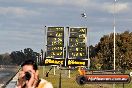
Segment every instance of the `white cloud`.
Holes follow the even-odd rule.
[[[48,4],[61,5],[69,4],[70,5],[83,6],[85,6],[90,3],[88,2],[91,0],[23,0],[26,2],[35,3]]]
[[[116,4],[115,5],[115,13],[123,12],[129,10],[129,6],[128,3],[118,3]],[[108,3],[110,4],[106,3],[103,5],[103,8],[104,10],[109,12],[110,13],[114,13],[114,4],[112,4]]]
[[[129,7],[127,3],[122,4],[124,3],[120,4],[117,4],[117,11],[120,12],[125,11],[129,9]]]
[[[28,10],[24,8],[18,7],[0,7],[0,14],[6,15],[7,14],[11,14],[19,16],[23,16],[28,15],[38,14],[39,13],[32,10]]]

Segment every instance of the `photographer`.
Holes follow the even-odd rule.
[[[39,79],[38,74],[39,76],[38,72],[38,68],[36,63],[32,60],[28,60],[24,62],[21,66],[22,68],[20,72],[19,73],[18,78],[18,82],[16,88],[53,88],[52,84],[49,82],[43,79]]]

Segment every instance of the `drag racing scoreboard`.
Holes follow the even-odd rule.
[[[45,65],[57,65],[61,64],[64,65],[64,27],[47,27],[46,30],[47,35],[47,39],[46,50],[47,48],[46,52]]]
[[[67,64],[69,66],[87,66],[88,62],[87,57],[88,53],[87,52],[87,28],[81,27],[72,27],[70,28],[69,26],[68,33],[68,53],[67,51],[68,55]]]
[[[47,27],[46,30],[47,43],[46,44],[46,57],[44,63],[46,65],[60,65],[60,64],[64,66],[87,66],[88,62],[87,57],[87,28],[79,27],[66,27],[68,28],[62,27]]]

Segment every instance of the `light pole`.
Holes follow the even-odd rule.
[[[113,27],[114,31],[114,71],[116,69],[115,62],[115,22],[116,24],[115,19],[115,11],[116,7],[115,9],[116,1],[116,0],[114,2],[114,15],[113,13],[114,17]]]
[[[113,13],[114,19],[113,25],[114,33],[114,71],[116,69],[115,62],[115,22],[116,24],[115,19],[115,11],[116,7],[115,9],[116,1],[117,0],[114,0],[114,15]],[[115,84],[113,84],[113,88],[115,88]]]

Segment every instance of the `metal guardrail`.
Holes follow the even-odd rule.
[[[16,73],[3,87],[6,88],[15,88],[17,81],[18,77],[18,73]]]
[[[5,82],[7,83],[3,85],[2,88],[15,88],[17,81],[18,77],[18,73],[20,69],[20,67],[16,73],[15,75],[14,73],[14,77],[13,75],[8,82]]]

